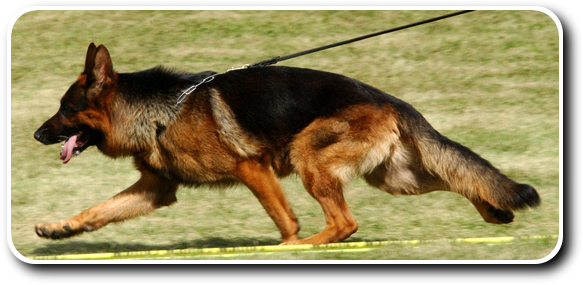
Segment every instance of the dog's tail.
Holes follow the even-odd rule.
[[[416,122],[415,126],[409,125],[416,130],[408,134],[414,137],[413,142],[418,150],[421,162],[426,171],[440,179],[450,191],[464,195],[473,202],[484,201],[496,208],[505,211],[519,210],[528,207],[534,207],[540,205],[540,198],[536,190],[530,185],[517,183],[503,174],[486,160],[466,147],[445,137],[432,128],[427,122],[422,118],[423,122]]]
[[[419,112],[404,103],[405,106],[400,106],[401,119],[398,124],[402,135],[407,136],[410,144],[417,149],[420,165],[431,178],[441,180],[440,185],[450,191],[464,195],[471,201],[480,203],[487,202],[495,208],[505,211],[519,210],[528,207],[537,207],[540,203],[540,197],[534,188],[530,185],[517,183],[503,174],[490,163],[468,148],[443,136],[432,127]]]

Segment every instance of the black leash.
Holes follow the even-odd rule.
[[[281,57],[279,56],[273,57],[273,58],[261,61],[248,65],[247,68],[254,68],[263,67],[275,64],[282,61],[312,53],[331,48],[351,43],[362,40],[381,35],[393,32],[436,21],[456,16],[475,11],[473,10],[464,10],[461,11],[436,17],[406,25],[366,35],[324,46],[304,51]]]
[[[281,57],[279,56],[269,59],[257,62],[249,65],[245,65],[239,68],[232,68],[223,73],[218,73],[205,78],[199,83],[192,86],[180,94],[177,101],[177,105],[181,103],[189,94],[196,90],[197,87],[212,80],[217,76],[233,70],[238,70],[248,68],[258,68],[276,64],[276,63],[293,58],[312,53],[331,48],[351,43],[373,37],[397,31],[428,23],[475,11],[473,10],[465,10],[440,16],[398,27],[374,33],[362,36],[336,43],[312,49],[304,51]]]

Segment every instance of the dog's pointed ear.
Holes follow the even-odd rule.
[[[88,48],[85,63],[83,74],[88,75],[92,73],[94,66],[96,50],[97,48],[95,44],[91,43]]]
[[[113,66],[110,55],[106,47],[100,44],[97,48],[92,42],[89,46],[85,63],[85,68],[83,74],[87,75],[87,81],[91,83],[105,84],[114,77],[114,73]]]
[[[114,73],[112,61],[109,53],[105,46],[99,45],[96,50],[93,70],[93,74],[96,81],[101,84],[107,83],[109,79],[113,79]]]

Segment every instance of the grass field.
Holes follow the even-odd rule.
[[[33,132],[58,109],[59,99],[82,70],[88,43],[105,44],[111,53],[116,71],[123,72],[143,70],[160,64],[188,71],[223,70],[279,55],[283,55],[447,13],[443,11],[32,11],[21,16],[11,31],[11,239],[18,252],[27,257],[46,255],[217,247],[229,247],[278,244],[280,238],[276,227],[250,192],[242,186],[224,191],[182,188],[178,194],[178,203],[149,215],[66,240],[50,241],[37,238],[32,227],[38,222],[54,222],[71,216],[112,196],[135,182],[138,176],[129,159],[110,160],[91,148],[65,166],[58,158],[60,145],[44,146],[33,140]],[[373,189],[360,180],[354,181],[344,194],[360,228],[348,241],[398,240],[512,236],[558,235],[560,226],[559,39],[557,27],[548,15],[534,11],[478,11],[472,13],[287,61],[282,64],[336,72],[358,79],[411,103],[443,134],[473,149],[515,180],[535,186],[542,198],[542,205],[536,209],[518,212],[514,223],[507,225],[486,224],[469,202],[456,194],[439,192],[418,196],[392,196]],[[535,260],[550,255],[557,242],[545,240],[492,245],[484,244],[424,243],[416,246],[396,245],[369,252],[331,253],[291,252],[235,257],[239,259],[476,260]],[[306,192],[294,175],[283,180],[285,191],[302,226],[301,237],[306,237],[322,230],[325,223],[320,207]]]

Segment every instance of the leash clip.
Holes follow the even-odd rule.
[[[234,67],[232,67],[225,72],[228,72],[236,70],[247,69],[249,66],[249,64],[246,64],[238,68]]]

